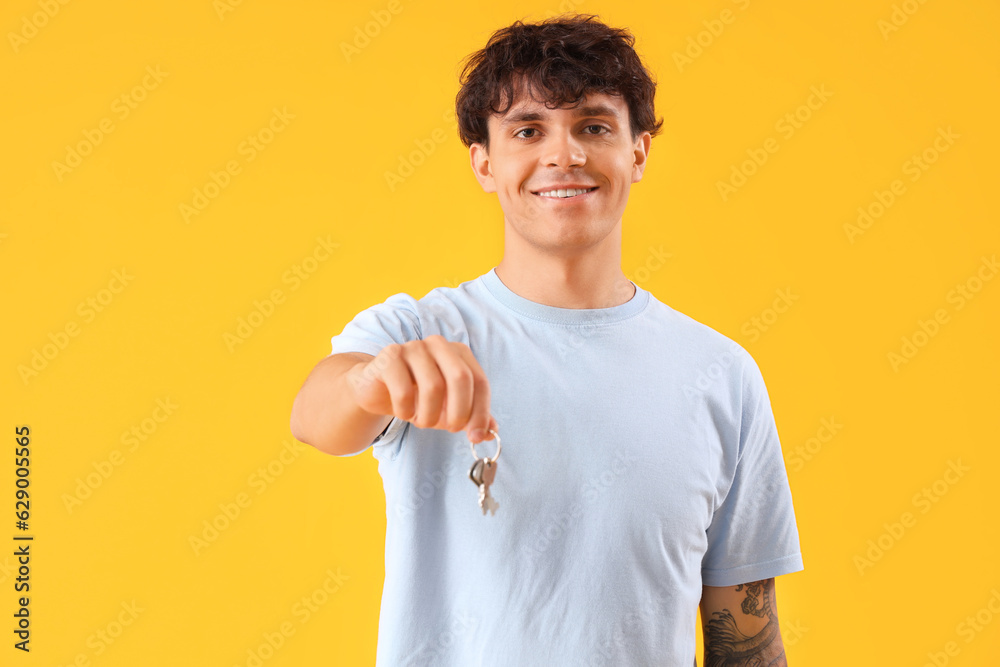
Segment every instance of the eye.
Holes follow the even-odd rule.
[[[605,126],[598,124],[593,124],[586,127],[585,129],[598,128],[597,132],[589,133],[595,136],[601,134],[602,132],[607,133],[611,133],[611,130]],[[520,140],[526,140],[534,137],[534,135],[526,137],[525,136],[521,136],[523,132],[538,132],[537,128],[524,128],[515,133],[514,137]]]

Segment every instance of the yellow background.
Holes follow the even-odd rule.
[[[479,276],[502,259],[502,217],[495,195],[481,192],[452,118],[460,61],[503,25],[576,9],[635,32],[637,49],[658,80],[657,115],[665,119],[642,182],[634,186],[623,224],[623,271],[661,300],[743,344],[762,368],[783,443],[806,570],[779,579],[777,596],[790,665],[929,665],[986,665],[1000,656],[1000,618],[986,606],[1000,587],[996,491],[1000,284],[982,262],[1000,251],[996,202],[1000,9],[995,2],[729,2],[414,2],[313,2],[195,2],[149,3],[15,0],[0,10],[3,155],[0,165],[0,264],[3,331],[0,423],[11,448],[16,425],[31,427],[31,654],[13,650],[14,464],[8,448],[2,478],[0,593],[4,665],[241,665],[287,622],[294,631],[263,665],[373,664],[383,568],[385,505],[372,454],[340,459],[294,443],[288,426],[292,400],[313,365],[329,352],[329,341],[356,313],[400,291],[416,296]],[[717,186],[770,139],[779,148],[725,200]],[[906,189],[860,236],[844,230],[898,179]],[[232,160],[239,169],[196,216],[181,212]],[[221,516],[240,496],[250,503],[199,551],[190,542]],[[103,123],[114,126],[69,172],[54,167]],[[226,340],[276,289],[281,299],[238,345]],[[385,180],[404,160],[421,163],[392,190]],[[914,181],[905,165],[924,152],[936,161]],[[904,364],[892,364],[905,339],[922,343]],[[66,503],[88,477],[101,483],[77,504]],[[782,117],[806,118],[791,137],[778,130]],[[768,312],[781,289],[797,296],[790,307]],[[935,155],[934,139],[949,128],[957,138]],[[268,137],[274,109],[294,116]],[[146,427],[145,439],[130,449],[122,434]],[[249,159],[248,135],[272,140]],[[332,594],[320,594],[329,571],[341,577]],[[958,308],[956,286],[980,289]],[[320,237],[337,248],[315,263]],[[831,95],[806,110],[813,86]],[[302,597],[325,600],[305,617]],[[314,269],[297,284],[290,277],[296,266]],[[969,469],[957,478],[945,473],[954,461]],[[44,368],[21,375],[47,349]],[[158,400],[177,407],[159,422]],[[936,329],[928,323],[941,308],[947,320]],[[281,470],[264,484],[258,468]],[[79,306],[103,298],[100,312]],[[363,43],[348,59],[343,44]],[[97,634],[121,631],[109,645]]]

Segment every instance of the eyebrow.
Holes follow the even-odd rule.
[[[597,104],[579,107],[573,110],[573,115],[580,117],[609,117],[620,121],[619,113],[612,107],[605,104]],[[524,122],[544,120],[547,118],[547,114],[535,111],[518,110],[509,115],[501,121],[500,127],[504,128]]]

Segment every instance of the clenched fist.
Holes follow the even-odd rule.
[[[347,373],[348,386],[355,400],[361,408],[374,414],[395,416],[420,428],[444,429],[453,432],[467,429],[470,442],[475,443],[494,438],[486,429],[499,429],[490,412],[490,388],[484,372],[466,344],[447,340],[441,335],[433,335],[421,340],[386,345],[371,361],[356,364]]]

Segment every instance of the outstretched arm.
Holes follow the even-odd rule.
[[[704,635],[705,667],[751,667],[760,665],[770,667],[788,667],[780,634],[775,595],[774,578],[725,587],[704,586],[700,607]]]

